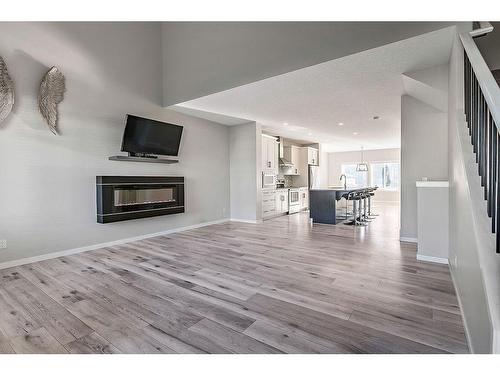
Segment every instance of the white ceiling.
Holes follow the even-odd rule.
[[[286,137],[321,143],[327,152],[358,150],[362,146],[366,149],[400,148],[400,96],[405,93],[401,74],[448,63],[453,37],[453,28],[447,28],[352,55],[199,98],[173,106],[175,110],[229,125],[235,125],[250,121],[257,121],[269,132]],[[379,120],[374,120],[373,116],[379,116]]]

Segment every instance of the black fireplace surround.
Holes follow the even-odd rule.
[[[105,223],[179,213],[184,213],[184,177],[142,176],[96,176],[96,183],[97,207],[97,223]]]

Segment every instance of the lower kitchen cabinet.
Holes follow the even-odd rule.
[[[264,219],[272,217],[277,215],[276,208],[276,190],[263,190],[262,193],[262,218]]]

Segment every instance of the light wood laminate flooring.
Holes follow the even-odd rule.
[[[447,353],[468,353],[460,311],[448,268],[442,265],[416,261],[416,245],[398,242],[398,207],[394,205],[378,205],[379,217],[367,228],[355,228],[348,226],[310,225],[307,213],[281,217],[258,224],[230,222],[44,261],[0,271],[0,352],[7,353]]]

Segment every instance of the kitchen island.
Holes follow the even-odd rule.
[[[309,193],[310,195],[310,217],[314,223],[331,224],[335,225],[340,221],[346,219],[345,215],[340,217],[337,214],[337,202],[348,194],[351,193],[362,192],[371,188],[354,188],[332,187],[334,188],[315,189],[311,189]]]

